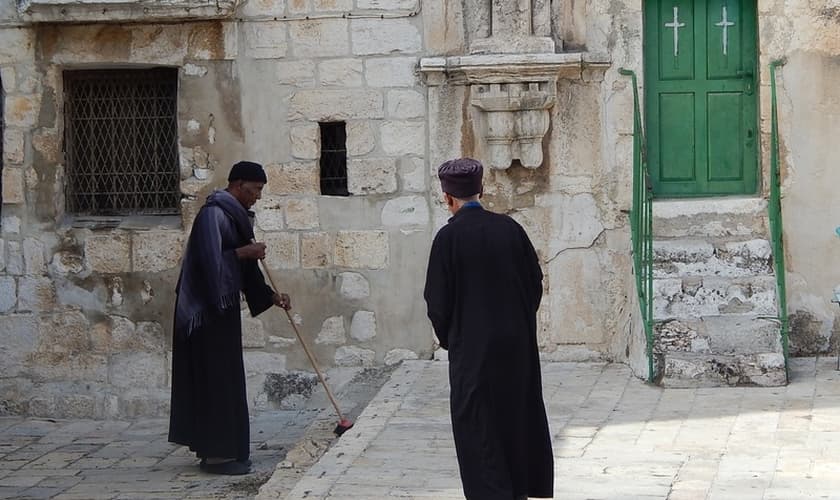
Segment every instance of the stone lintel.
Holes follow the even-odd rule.
[[[32,23],[129,22],[134,21],[150,22],[157,21],[222,19],[230,16],[235,12],[236,0],[165,0],[161,1],[147,0],[134,1],[120,0],[20,0],[17,5],[23,20]]]
[[[567,53],[515,54],[493,54],[421,58],[420,63],[420,72],[425,75],[427,84],[433,86],[448,84],[460,85],[546,81],[555,81],[559,79],[581,79],[583,69],[594,64],[601,65],[600,61],[588,62],[588,53]]]

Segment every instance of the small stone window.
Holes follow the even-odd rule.
[[[64,72],[65,147],[66,181],[65,192],[68,212],[81,215],[161,215],[178,213],[180,197],[179,180],[179,160],[177,138],[177,103],[178,71],[174,68],[145,68],[141,69],[71,70]]]
[[[328,195],[348,196],[347,175],[346,122],[319,122],[321,137],[320,173],[320,182],[321,194]]]

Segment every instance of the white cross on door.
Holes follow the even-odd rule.
[[[674,5],[673,10],[673,21],[663,25],[667,28],[673,28],[673,35],[674,57],[677,57],[679,52],[679,34],[678,29],[685,27],[685,23],[679,22],[679,7]]]
[[[735,23],[728,20],[727,13],[727,7],[724,5],[722,8],[722,20],[714,25],[723,28],[722,37],[723,55],[727,55],[728,45],[728,28],[735,25]]]

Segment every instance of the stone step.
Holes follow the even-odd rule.
[[[727,315],[705,317],[690,319],[678,319],[661,322],[654,324],[655,352],[663,354],[680,352],[704,354],[719,354],[726,355],[771,352],[782,352],[779,321],[774,318],[757,317],[753,315]]]
[[[711,243],[705,240],[658,240],[653,243],[654,257],[653,271],[655,277],[708,276],[743,276],[772,274],[772,254],[770,241],[763,239]]]
[[[665,387],[680,388],[714,387],[748,385],[767,387],[782,386],[786,384],[786,375],[783,354],[774,352],[734,355],[700,354],[680,352],[666,354],[660,358],[661,385]]]
[[[777,316],[776,283],[774,276],[762,275],[763,276],[725,277],[715,276],[653,279],[653,306],[654,320],[686,319],[725,315],[749,314],[755,316]]]
[[[767,202],[762,198],[704,198],[687,200],[658,200],[653,203],[653,231],[655,239],[666,238],[714,238],[722,240],[736,238],[745,238],[766,237],[768,233],[768,217]]]

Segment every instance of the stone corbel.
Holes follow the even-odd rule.
[[[481,132],[487,146],[487,161],[490,168],[507,169],[516,158],[527,168],[538,168],[543,163],[542,142],[550,123],[549,109],[554,105],[556,96],[554,79],[535,82],[478,84],[471,86],[471,104],[484,111],[485,128]]]

